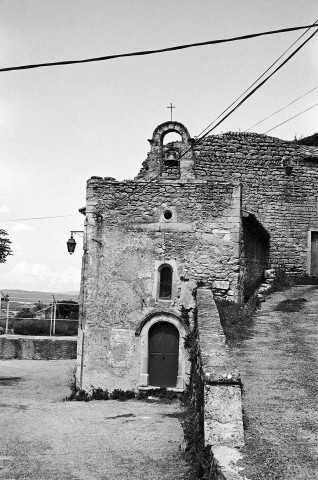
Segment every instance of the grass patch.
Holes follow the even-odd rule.
[[[287,299],[280,302],[279,303],[274,310],[276,311],[287,312],[299,312],[304,306],[307,300],[304,298],[298,298],[296,299]]]
[[[272,283],[270,289],[266,293],[266,295],[277,291],[282,291],[293,286],[300,285],[318,285],[318,277],[306,274],[300,275],[291,276],[286,274],[285,268],[279,268],[275,270],[275,276]]]

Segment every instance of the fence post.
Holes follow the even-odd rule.
[[[53,335],[55,335],[56,323],[56,314],[57,306],[57,302],[55,301],[54,307],[54,311],[53,326]]]
[[[5,331],[6,335],[8,333],[9,317],[9,298],[7,301],[6,317],[6,327]]]
[[[52,334],[52,330],[53,314],[53,303],[52,301],[51,309],[50,324],[50,338]]]

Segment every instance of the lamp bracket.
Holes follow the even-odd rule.
[[[84,235],[84,231],[71,231],[71,236],[73,236],[73,234],[80,234]]]

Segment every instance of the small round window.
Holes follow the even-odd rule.
[[[163,216],[165,220],[171,220],[173,215],[172,211],[168,210],[166,210],[165,212],[164,210]]]

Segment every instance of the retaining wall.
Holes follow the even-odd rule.
[[[49,337],[29,336],[7,335],[2,335],[0,338],[0,359],[22,359],[47,360],[70,359],[76,359],[77,337]]]
[[[197,324],[200,361],[195,363],[200,370],[200,375],[203,382],[204,394],[203,417],[205,446],[210,445],[213,453],[215,465],[211,465],[210,479],[217,479],[228,478],[233,480],[242,478],[239,473],[239,469],[235,467],[235,463],[240,459],[241,455],[237,449],[244,446],[244,435],[242,415],[241,383],[240,376],[230,358],[225,341],[225,337],[220,322],[218,311],[211,290],[207,289],[197,289],[197,303],[198,309]],[[217,472],[219,467],[222,472]]]

